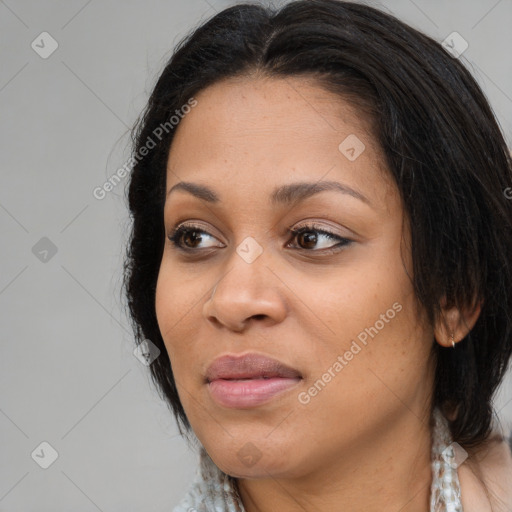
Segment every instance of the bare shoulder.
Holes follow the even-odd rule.
[[[464,512],[512,512],[512,454],[508,439],[504,438],[501,434],[495,433],[481,446],[476,449],[467,450],[469,457],[458,469],[461,491],[461,499]],[[488,498],[485,490],[486,486],[489,496]]]

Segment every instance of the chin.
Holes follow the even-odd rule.
[[[300,461],[290,456],[292,452],[298,453],[297,449],[293,450],[288,443],[273,443],[268,439],[252,439],[248,437],[243,441],[228,438],[226,446],[217,446],[211,447],[204,445],[215,464],[225,473],[236,478],[268,478],[270,474],[275,477],[280,476],[285,476],[289,477],[298,476],[296,473],[300,466]]]

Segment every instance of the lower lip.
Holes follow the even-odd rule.
[[[302,379],[298,378],[277,378],[259,379],[233,380],[218,379],[211,382],[208,385],[211,395],[216,402],[225,407],[236,408],[248,408],[257,406],[267,402],[279,394],[295,386]]]

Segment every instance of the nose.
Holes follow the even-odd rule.
[[[251,322],[257,321],[262,322],[267,326],[282,322],[287,315],[287,303],[283,291],[285,287],[274,271],[268,267],[261,256],[251,263],[247,263],[235,253],[229,269],[224,274],[216,283],[209,298],[203,306],[203,314],[206,320],[218,327],[223,326],[231,331],[241,332],[245,330]]]

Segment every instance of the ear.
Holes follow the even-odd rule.
[[[483,302],[477,302],[471,307],[460,310],[456,307],[447,308],[444,296],[442,302],[442,312],[441,316],[434,327],[434,336],[436,340],[441,346],[448,347],[452,347],[452,340],[456,343],[464,339],[474,326],[479,317]]]

